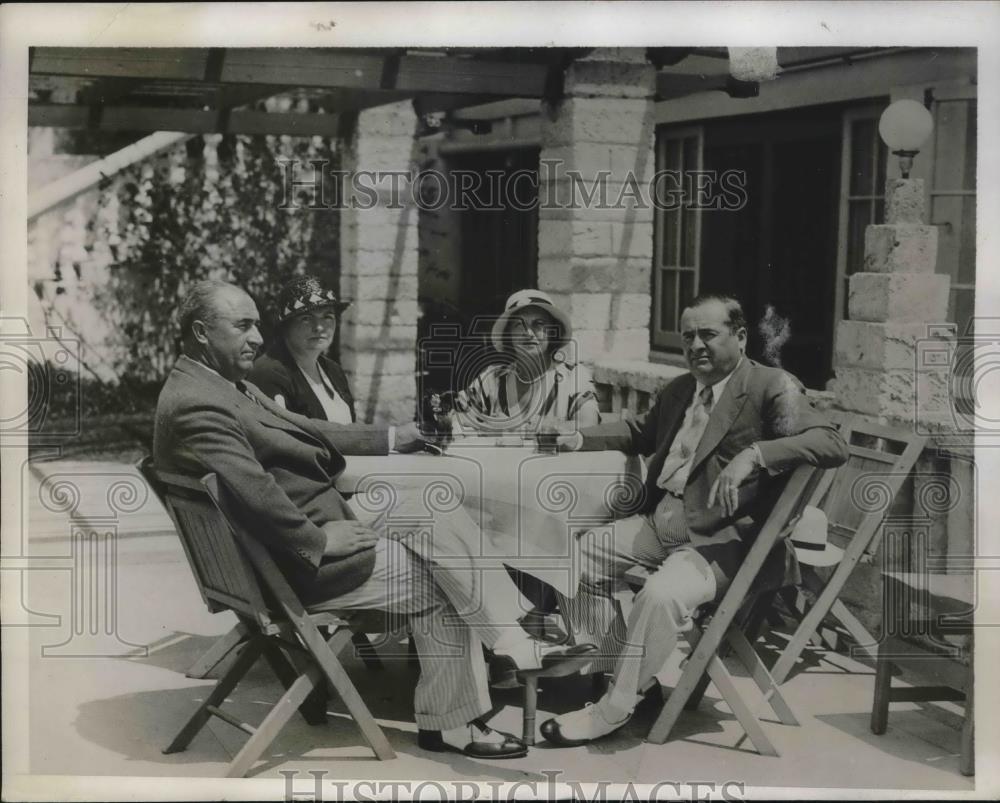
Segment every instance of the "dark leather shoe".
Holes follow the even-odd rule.
[[[472,740],[463,746],[452,744],[444,740],[440,730],[418,730],[418,747],[433,752],[455,752],[469,757],[494,760],[519,758],[527,755],[527,747],[522,740],[504,732],[491,729],[480,719],[471,721]],[[503,737],[502,741],[481,741],[476,738],[476,731],[484,736],[494,732]]]
[[[538,608],[534,608],[518,620],[524,630],[536,639],[560,645],[566,644],[569,640],[569,636],[560,626],[560,617],[554,613],[548,613]]]

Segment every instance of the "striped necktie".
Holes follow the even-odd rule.
[[[681,428],[676,435],[668,453],[656,484],[674,495],[682,495],[688,476],[695,452],[707,426],[713,402],[712,386],[705,386],[697,395]]]
[[[255,404],[259,405],[261,404],[258,398],[254,394],[250,392],[246,384],[242,380],[235,383],[238,390],[244,395],[254,402]]]

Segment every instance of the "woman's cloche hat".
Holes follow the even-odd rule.
[[[572,336],[572,327],[568,315],[556,306],[549,295],[539,290],[525,289],[513,293],[507,300],[504,310],[494,323],[491,334],[491,339],[494,346],[498,351],[503,351],[505,347],[505,335],[510,319],[515,312],[530,307],[541,308],[560,324],[562,331],[561,343],[566,344]]]
[[[351,303],[340,301],[332,290],[324,288],[319,280],[311,276],[300,276],[291,280],[281,289],[278,299],[278,324],[283,323],[297,315],[317,309],[331,306],[336,308],[338,314]]]

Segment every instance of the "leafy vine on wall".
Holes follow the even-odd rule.
[[[103,351],[119,378],[143,382],[162,381],[177,355],[180,336],[175,308],[187,289],[197,280],[218,277],[245,287],[256,299],[266,325],[280,287],[292,276],[308,271],[323,277],[336,287],[339,274],[339,218],[335,209],[307,209],[307,200],[284,210],[284,159],[301,163],[324,159],[335,170],[337,153],[334,141],[318,138],[213,135],[194,138],[117,174],[102,187],[95,216],[88,223],[88,266],[93,274],[93,303],[107,324]]]

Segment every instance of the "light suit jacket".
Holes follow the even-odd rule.
[[[154,431],[154,464],[157,469],[198,477],[214,471],[249,530],[269,548],[278,565],[307,603],[322,601],[354,589],[370,576],[375,559],[371,548],[340,559],[323,558],[326,537],[321,528],[325,522],[355,518],[333,483],[346,466],[343,454],[388,454],[388,429],[365,425],[340,425],[301,416],[281,408],[251,383],[242,383],[258,401],[248,398],[236,385],[184,355],[177,362],[159,394]]]
[[[721,398],[713,405],[707,426],[697,448],[682,497],[689,535],[695,548],[740,539],[747,545],[756,536],[785,485],[789,471],[802,464],[824,467],[841,466],[848,458],[848,448],[834,426],[810,406],[799,382],[781,369],[764,366],[744,357],[725,387]],[[656,485],[663,463],[695,392],[696,380],[690,372],[667,383],[647,413],[632,421],[606,424],[582,430],[584,450],[618,449],[651,457],[643,493],[631,513],[652,513],[665,492]],[[740,486],[737,512],[727,517],[717,499],[711,508],[707,505],[711,487],[725,466],[742,450],[756,442],[767,469],[758,469]],[[797,566],[787,565],[786,577],[793,580]]]

